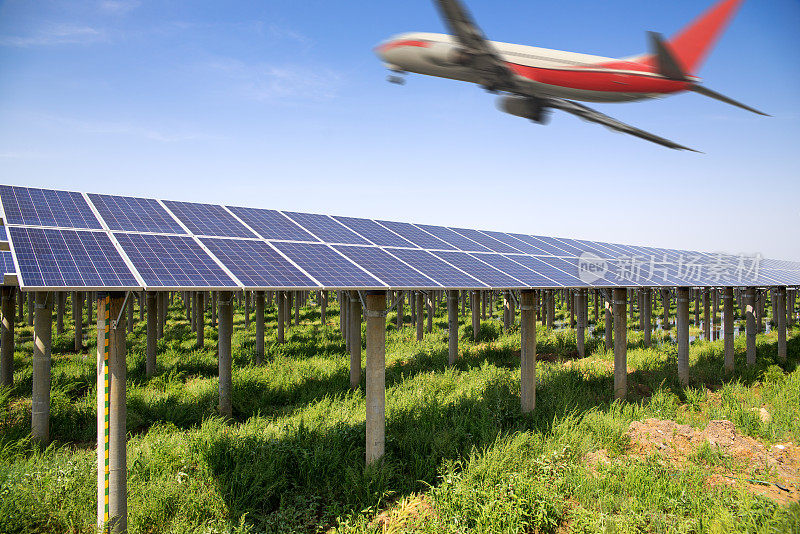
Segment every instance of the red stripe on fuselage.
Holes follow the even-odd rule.
[[[428,41],[418,40],[400,40],[386,43],[378,47],[378,51],[384,53],[388,51],[396,48],[405,47],[415,47],[428,48],[432,44]]]
[[[685,82],[678,82],[649,76],[633,74],[572,69],[563,69],[539,68],[511,63],[507,63],[508,67],[516,74],[534,81],[550,85],[581,90],[605,92],[636,93],[660,93],[667,94],[685,90],[687,85]]]

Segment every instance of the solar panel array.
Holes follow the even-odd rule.
[[[18,280],[23,289],[264,289],[509,289],[587,287],[647,287],[800,286],[800,266],[797,262],[646,247],[490,231],[251,208],[38,189],[15,186],[0,186],[0,202],[11,253],[3,259],[7,272],[18,272]]]

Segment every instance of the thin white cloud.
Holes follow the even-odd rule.
[[[59,125],[74,132],[94,134],[128,136],[141,138],[160,143],[174,143],[192,141],[219,140],[223,137],[192,130],[184,126],[172,128],[165,126],[154,127],[150,125],[144,125],[126,121],[103,121],[78,119],[67,117],[47,115],[39,117],[46,123]]]
[[[233,91],[245,98],[261,101],[276,100],[307,100],[320,101],[329,100],[336,97],[343,82],[343,77],[332,69],[294,64],[275,65],[264,63],[251,64],[231,58],[218,58],[204,65],[218,80],[222,78],[231,86]]]
[[[103,12],[115,15],[123,15],[137,8],[141,5],[141,1],[137,0],[102,0],[99,4],[99,9]]]
[[[103,30],[88,26],[63,23],[45,25],[30,35],[16,36],[0,36],[0,46],[24,47],[47,46],[70,44],[89,44],[107,40],[107,33]]]

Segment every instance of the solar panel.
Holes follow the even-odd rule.
[[[510,288],[527,287],[524,283],[478,260],[474,257],[466,253],[460,252],[448,252],[433,252],[436,256],[463,271],[467,272],[488,286],[494,288]]]
[[[425,249],[444,250],[457,250],[454,246],[432,235],[409,223],[378,220],[377,222],[385,227],[418,246]]]
[[[236,287],[237,285],[225,272],[191,237],[127,233],[115,233],[114,235],[142,278],[147,287],[164,288],[182,288],[205,289]]]
[[[518,253],[523,252],[518,248],[513,247],[505,243],[499,241],[477,230],[458,228],[453,228],[451,229],[470,239],[479,243],[491,251],[499,253]]]
[[[305,229],[325,242],[330,243],[369,245],[369,242],[348,228],[344,226],[329,216],[325,215],[312,214],[292,212],[283,212],[289,217]]]
[[[228,207],[232,212],[265,239],[271,239],[298,241],[318,242],[318,240],[287,217],[279,212],[274,210],[236,207]]]
[[[563,256],[570,255],[563,250],[532,236],[521,234],[509,234],[513,237],[541,250],[541,255]]]
[[[578,278],[577,267],[562,264],[563,260],[557,258],[524,256],[512,256],[513,261],[521,264],[552,280],[557,283],[567,287],[585,287],[589,285]],[[551,262],[558,259],[558,265]]]
[[[154,199],[92,194],[87,195],[107,225],[111,230],[141,232],[185,234],[187,233],[162,206]]]
[[[20,271],[21,286],[29,288],[140,288],[139,284],[108,236],[105,232],[9,227],[9,233],[12,240]]]
[[[86,229],[103,229],[84,197],[80,193],[64,191],[58,191],[14,186],[0,185],[0,197],[5,213],[5,224],[16,225]]]
[[[520,264],[513,261],[512,257],[508,257],[498,254],[483,254],[479,255],[473,255],[478,259],[503,272],[532,288],[548,288],[561,287],[561,285],[550,279]]]
[[[326,287],[359,288],[381,288],[385,286],[382,282],[369,274],[325,244],[278,242],[274,242],[273,245],[304,270]]]
[[[534,236],[535,238],[556,248],[566,252],[566,256],[572,256],[577,257],[583,254],[581,250],[569,244],[566,240],[542,236]],[[565,256],[565,254],[555,254],[558,256]]]
[[[458,250],[470,252],[489,252],[492,251],[476,242],[466,238],[462,235],[449,228],[438,226],[418,224],[416,226],[422,229],[440,239],[452,245]]]
[[[403,238],[372,220],[339,216],[334,216],[335,219],[378,246],[399,247],[416,248],[415,244]]]
[[[524,253],[536,255],[546,254],[543,250],[533,246],[512,236],[513,235],[500,232],[488,231],[480,231],[483,233]]]
[[[5,227],[6,226],[0,226],[0,241],[6,241],[8,240],[7,233]]]
[[[373,247],[362,247],[338,245],[333,248],[339,251],[390,286],[396,288],[437,288],[441,286],[436,282],[416,271],[381,249]]]
[[[389,248],[385,250],[437,282],[444,286],[460,288],[482,288],[487,286],[475,278],[457,269],[429,252],[421,250],[416,250]]]
[[[600,258],[607,259],[615,258],[617,255],[608,249],[588,241],[582,240],[570,240],[568,243],[581,250],[583,255],[585,253],[592,254]]]
[[[12,273],[16,273],[16,268],[15,268],[12,255],[10,251],[2,251],[0,254],[0,268],[2,268],[2,274]]]
[[[247,288],[313,287],[319,286],[315,282],[288,261],[265,242],[257,240],[220,239],[202,238],[202,242],[239,280]]]
[[[195,235],[229,237],[251,238],[256,236],[221,206],[217,205],[170,201],[163,201],[167,208]]]

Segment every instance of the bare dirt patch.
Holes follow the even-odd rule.
[[[649,419],[642,422],[635,421],[630,425],[627,435],[630,441],[629,449],[635,454],[646,455],[657,453],[677,467],[684,466],[703,444],[707,443],[713,451],[736,467],[735,471],[717,465],[713,467],[714,473],[707,481],[709,486],[745,484],[749,490],[784,504],[794,501],[800,501],[800,450],[794,443],[783,443],[770,447],[750,437],[738,433],[733,423],[726,420],[712,420],[704,430],[696,430],[688,425],[680,425],[672,421]],[[749,473],[764,473],[760,478],[766,479],[767,484],[756,482]]]

